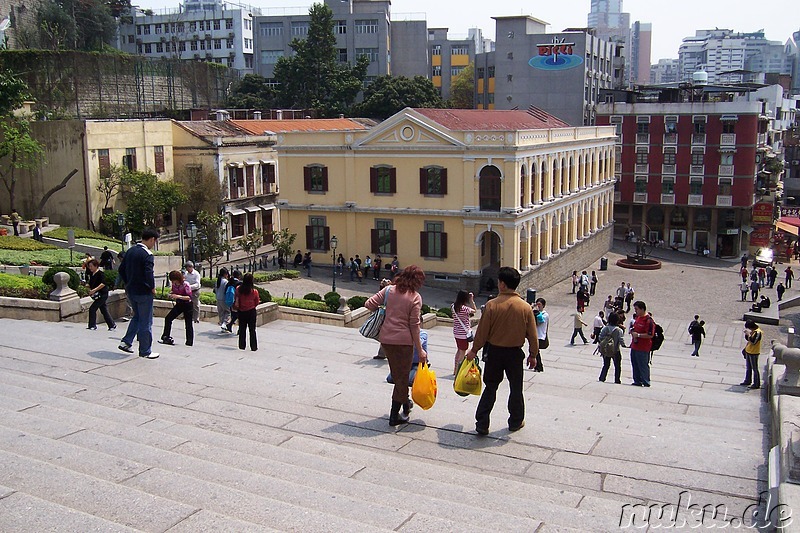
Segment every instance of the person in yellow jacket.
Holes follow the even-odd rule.
[[[747,343],[742,352],[746,363],[746,373],[744,381],[739,385],[747,386],[751,389],[760,389],[760,375],[758,365],[758,360],[760,353],[763,334],[758,325],[753,320],[747,320],[745,324],[744,336]]]

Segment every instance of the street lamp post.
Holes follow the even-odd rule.
[[[124,233],[125,217],[124,213],[121,212],[117,214],[117,223],[120,230],[121,238],[122,243],[123,241],[123,250],[124,248],[124,240],[125,242]]]
[[[195,259],[195,240],[197,236],[197,227],[194,222],[190,221],[187,226],[187,234],[191,240],[190,246],[191,254],[191,259],[193,263]]]
[[[178,226],[179,241],[179,245],[181,260],[181,265],[185,264],[184,243],[184,231],[183,222],[184,221],[180,220]]]
[[[336,292],[336,251],[338,244],[338,240],[334,234],[330,240],[330,246],[332,249],[333,266],[332,287],[332,292]]]

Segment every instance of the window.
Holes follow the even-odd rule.
[[[676,165],[676,147],[664,147],[664,157],[663,164],[668,165]]]
[[[239,190],[244,188],[244,168],[236,166],[231,166],[229,169],[229,182],[230,190],[229,197],[231,199],[236,199],[240,197]],[[242,196],[244,195],[244,191],[242,191]]]
[[[160,24],[156,24],[154,25],[155,29],[155,34],[161,34],[162,32],[162,25]]]
[[[453,46],[451,49],[451,56],[458,55],[468,55],[469,51],[467,45],[461,45],[457,46]]]
[[[694,195],[702,195],[703,178],[698,178],[694,177],[690,178],[689,187],[689,194]]]
[[[481,211],[500,211],[501,203],[501,172],[496,166],[490,165],[481,169],[479,177],[479,206]]]
[[[490,78],[494,78],[495,76],[495,67],[493,66],[489,66],[487,69],[488,77]]]
[[[621,136],[622,134],[622,129],[623,117],[619,116],[614,116],[610,117],[610,124],[615,126],[615,134]]]
[[[634,182],[635,187],[634,188],[635,193],[647,193],[647,178],[643,176],[636,176]]]
[[[160,43],[156,43],[156,53],[163,53],[163,44],[159,42]]]
[[[445,259],[447,256],[447,234],[443,232],[444,226],[443,222],[425,222],[425,230],[420,233],[420,257]]]
[[[347,56],[347,49],[345,48],[342,48],[338,49],[338,61],[344,63],[348,61]]]
[[[726,120],[722,121],[722,133],[725,134],[731,134],[735,133],[735,128],[736,122],[734,121],[729,120]]]
[[[164,146],[154,146],[155,173],[161,173],[165,172]]]
[[[252,20],[250,19],[244,19],[243,21],[243,25],[244,29],[248,30],[252,29]]]
[[[704,165],[704,150],[701,148],[692,148],[692,152],[691,165]]]
[[[272,234],[274,230],[273,217],[272,210],[262,210],[262,229],[264,237],[264,244],[273,244],[274,238]]]
[[[459,66],[455,67],[451,67],[450,71],[451,77],[454,77],[459,75],[463,71],[465,67]]]
[[[326,192],[328,189],[328,171],[327,167],[320,165],[312,165],[304,167],[304,190],[310,192]]]
[[[222,49],[222,40],[220,39],[215,39],[214,42],[214,49],[218,49],[216,50]]]
[[[137,35],[141,35],[142,33],[142,26],[137,26],[136,29],[136,33]]]
[[[694,117],[693,119],[694,129],[694,133],[702,134],[706,132],[706,121],[705,117]]]
[[[206,50],[206,42],[207,41],[204,40],[200,41],[200,50]],[[209,44],[209,50],[210,48],[210,42]]]
[[[275,188],[270,186],[276,183],[276,178],[275,165],[270,163],[261,163],[261,173],[262,191],[266,193],[271,192],[276,192]]]
[[[248,69],[252,69],[253,67],[253,55],[251,54],[245,54],[244,56],[245,64],[245,68]]]
[[[477,71],[477,79],[483,79],[485,70],[483,67],[479,67],[481,68],[477,68],[476,73]]]
[[[233,29],[234,25],[233,24],[233,19],[225,19],[226,25],[226,29]]]
[[[357,59],[363,56],[367,57],[371,62],[378,62],[378,48],[355,48],[355,55]]]
[[[637,122],[637,134],[648,134],[649,132],[649,123],[641,122]]]
[[[226,60],[226,66],[231,67],[233,67],[234,63],[234,59],[230,57],[227,57]]]
[[[396,193],[396,169],[392,167],[384,166],[370,168],[370,193],[387,194]]]
[[[128,44],[134,44],[135,42],[135,36],[133,35],[128,35]]]
[[[447,169],[436,166],[426,167],[420,169],[420,194],[425,195],[443,195],[447,194]]]
[[[245,214],[239,215],[231,215],[231,237],[235,238],[244,236],[245,232]]]
[[[433,66],[432,69],[432,76],[441,76],[441,71],[442,73],[441,66]]]
[[[272,22],[268,23],[260,23],[260,32],[261,36],[268,37],[274,37],[282,35],[283,25],[279,22]]]
[[[347,34],[347,22],[345,21],[336,21],[335,32],[336,34],[343,35]]]
[[[677,124],[678,118],[675,116],[666,116],[665,119],[665,133],[671,134],[673,133],[677,133],[678,129]]]
[[[662,178],[662,194],[674,194],[674,178]]]
[[[197,26],[196,22],[189,22],[189,23],[188,27],[190,32],[196,31],[197,30]]]
[[[147,43],[145,44],[144,45],[144,52],[148,54],[152,52],[152,47],[151,43]]]
[[[133,171],[137,170],[136,161],[136,152],[135,148],[126,148],[122,163],[128,170]]]
[[[319,251],[327,251],[329,248],[329,229],[326,224],[326,218],[322,216],[311,216],[309,219],[309,224],[306,228],[306,248],[310,250]]]
[[[213,21],[213,29],[216,30],[220,30],[221,28],[221,20],[217,19]]]
[[[378,19],[370,19],[368,20],[355,20],[355,34],[373,34],[378,32]]]
[[[226,45],[228,49],[233,49],[234,47],[234,40],[233,38],[230,38],[226,39]]]
[[[98,157],[99,173],[100,177],[106,177],[110,176],[110,171],[111,169],[110,164],[109,149],[98,149]]]
[[[434,45],[433,47],[432,45],[431,54],[434,56],[440,56],[441,54],[441,45]]]
[[[397,239],[396,230],[393,230],[393,220],[376,219],[375,224],[375,228],[371,230],[371,253],[392,256],[397,253]],[[391,262],[386,257],[384,264]]]
[[[260,60],[263,65],[273,64],[277,63],[277,61],[283,54],[283,50],[261,50],[260,55]]]
[[[732,187],[732,178],[719,178],[719,190],[718,194],[725,196],[730,196]]]
[[[190,50],[196,51],[197,49],[198,51],[198,41],[192,40],[190,43]]]
[[[305,36],[308,34],[309,24],[308,22],[291,22],[291,36]]]
[[[720,154],[720,165],[733,165],[734,163],[734,154],[730,152],[725,152]]]
[[[249,50],[253,48],[253,40],[248,38],[244,38],[244,48]]]
[[[636,147],[636,165],[648,165],[648,149],[645,147]]]

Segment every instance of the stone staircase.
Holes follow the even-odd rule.
[[[597,382],[600,360],[589,346],[566,347],[569,329],[555,325],[542,374],[526,373],[527,428],[511,435],[506,428],[505,385],[501,387],[489,437],[473,434],[476,397],[457,397],[448,374],[454,349],[449,329],[430,330],[429,352],[439,376],[439,399],[430,411],[412,410],[411,423],[396,430],[387,424],[390,395],[386,362],[371,360],[378,346],[348,329],[281,321],[259,328],[260,351],[238,351],[234,336],[220,336],[210,324],[198,324],[194,347],[156,345],[163,357],[151,362],[116,350],[120,332],[88,331],[80,324],[0,320],[0,531],[526,531],[618,531],[624,504],[677,503],[681,491],[689,491],[696,502],[725,506],[735,517],[753,503],[764,486],[765,409],[757,393],[738,390],[742,372],[737,348],[709,344],[699,360],[671,339],[656,358],[651,389]],[[182,339],[178,322],[173,337]]]

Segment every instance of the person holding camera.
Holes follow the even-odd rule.
[[[474,296],[472,292],[468,292],[460,289],[453,304],[451,305],[452,315],[454,319],[453,328],[453,333],[457,348],[454,360],[454,375],[456,375],[469,347],[470,342],[474,339],[470,324],[470,318],[477,310],[474,300]]]
[[[105,278],[104,271],[99,268],[99,262],[95,259],[91,259],[87,264],[87,271],[90,275],[88,284],[89,288],[88,294],[93,301],[89,309],[89,321],[87,329],[96,330],[96,314],[99,309],[108,327],[109,331],[116,329],[116,325],[107,308],[106,303],[108,298],[109,290],[105,283]]]

